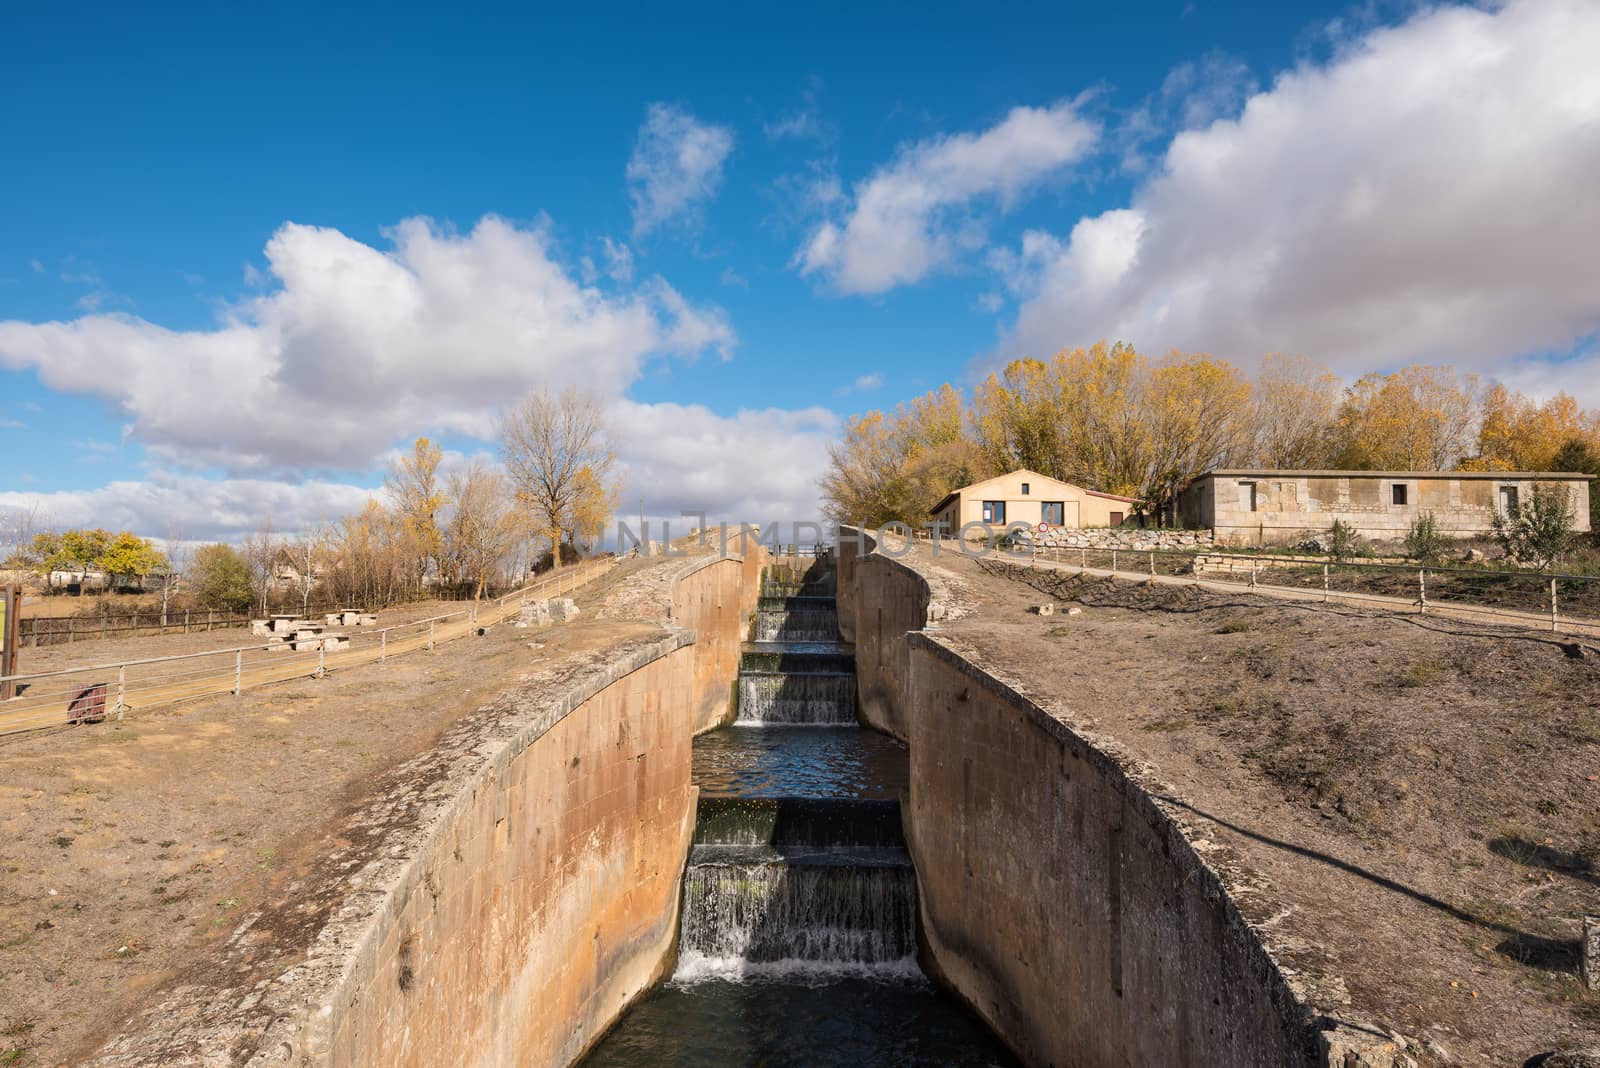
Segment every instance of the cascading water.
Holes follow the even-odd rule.
[[[796,1066],[989,1066],[1015,1063],[967,1010],[940,995],[922,976],[917,963],[917,896],[915,872],[903,840],[899,800],[907,786],[907,754],[900,742],[858,727],[853,650],[839,643],[831,567],[821,558],[804,572],[779,566],[764,573],[761,598],[742,652],[735,724],[696,739],[694,773],[701,794],[682,886],[678,962],[673,979],[635,1007],[589,1057],[590,1068],[653,1068],[660,1064],[716,1068],[729,1065]]]
[[[854,726],[857,722],[855,711],[855,675],[848,672],[794,672],[741,670],[738,680],[736,723],[743,725],[817,725]]]

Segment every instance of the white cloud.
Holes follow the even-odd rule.
[[[1520,0],[1496,9],[1441,7],[1348,43],[1324,66],[1303,65],[1248,101],[1239,117],[1180,134],[1171,142],[1158,173],[1140,187],[1128,207],[1081,220],[1064,243],[1040,234],[1012,262],[1027,298],[1001,347],[1001,355],[1050,353],[1064,346],[1120,337],[1148,349],[1204,350],[1247,362],[1273,350],[1303,351],[1350,374],[1424,358],[1493,371],[1517,354],[1565,350],[1600,327],[1600,197],[1600,65],[1594,62],[1600,7],[1589,0]],[[1567,365],[1562,384],[1573,389],[1576,365]]]
[[[375,491],[337,482],[321,481],[288,482],[251,479],[210,479],[182,473],[157,472],[144,481],[117,481],[88,491],[0,492],[0,507],[36,511],[39,525],[58,529],[89,526],[131,530],[141,536],[159,539],[171,535],[187,541],[237,541],[258,529],[266,519],[278,533],[294,533],[360,510]]]
[[[996,201],[1000,210],[1009,210],[1031,189],[1085,155],[1097,139],[1097,128],[1079,115],[1071,102],[1062,102],[1043,108],[1017,107],[995,126],[981,132],[938,137],[903,148],[895,160],[853,188],[853,201],[842,218],[818,224],[794,259],[802,274],[822,274],[839,293],[875,294],[917,280],[954,260],[960,251],[980,247],[986,239],[977,201]]]
[[[649,518],[671,517],[676,535],[692,526],[676,518],[684,511],[701,512],[728,523],[809,520],[818,516],[818,486],[838,424],[837,417],[821,408],[742,410],[724,417],[701,405],[646,404],[620,398],[608,410],[608,420],[625,481],[620,517],[636,516],[641,498]],[[383,491],[331,480],[213,479],[186,472],[158,470],[142,480],[115,481],[87,491],[0,492],[0,512],[14,508],[37,513],[41,527],[104,526],[158,539],[173,535],[187,541],[239,541],[269,520],[275,533],[292,535],[356,512]],[[443,468],[448,471],[471,458],[452,450],[444,455]],[[383,465],[400,453],[392,448],[378,458]],[[493,451],[480,451],[477,458],[496,463]],[[105,443],[83,441],[82,448],[97,448]]]
[[[873,391],[881,388],[885,383],[885,378],[882,373],[874,371],[858,377],[851,382],[835,390],[835,396],[845,396],[853,393]]]
[[[0,367],[35,370],[49,389],[99,396],[119,406],[129,422],[128,434],[169,465],[220,468],[229,473],[368,469],[384,448],[416,432],[454,432],[485,438],[493,435],[493,412],[532,386],[575,383],[620,396],[652,353],[730,352],[735,336],[722,311],[692,305],[660,277],[649,278],[632,290],[609,293],[577,283],[556,260],[545,232],[487,216],[469,234],[448,233],[424,219],[408,219],[391,231],[392,249],[372,248],[335,230],[287,223],[267,243],[266,265],[281,287],[235,306],[217,330],[175,331],[129,315],[91,315],[65,323],[0,322]]]
[[[625,516],[637,513],[641,496],[647,516],[676,516],[685,511],[704,512],[710,520],[726,522],[809,519],[819,514],[819,483],[827,462],[827,446],[837,433],[838,418],[822,408],[741,410],[731,416],[720,416],[703,406],[669,403],[641,404],[624,400],[612,411],[611,422],[629,487],[620,509]]]
[[[731,129],[703,122],[679,107],[659,102],[650,105],[625,172],[632,202],[635,235],[642,235],[674,220],[692,226],[720,187],[724,162],[733,149],[734,139]]]

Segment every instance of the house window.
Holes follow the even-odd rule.
[[[1041,520],[1052,526],[1064,526],[1064,502],[1041,502]]]
[[[1119,511],[1114,511],[1110,513],[1110,526],[1115,527],[1120,526],[1124,520],[1124,513]]]
[[[1517,486],[1500,486],[1499,493],[1499,510],[1501,515],[1510,516],[1518,507],[1518,491]]]
[[[1029,483],[1023,482],[1021,485],[1021,495],[1029,495]]]
[[[983,501],[982,506],[982,512],[983,522],[990,524],[1001,525],[1006,522],[1005,501]]]
[[[1408,486],[1404,484],[1395,484],[1391,487],[1392,495],[1392,503],[1396,506],[1406,506],[1408,502]]]
[[[1257,488],[1255,482],[1240,482],[1240,506],[1242,510],[1253,512],[1257,510]]]

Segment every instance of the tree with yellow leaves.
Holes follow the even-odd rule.
[[[1462,464],[1464,468],[1475,470],[1545,471],[1553,469],[1558,454],[1568,442],[1586,442],[1600,448],[1600,413],[1583,411],[1573,397],[1562,391],[1541,404],[1496,382],[1485,394],[1476,456]]]
[[[439,477],[442,448],[426,437],[417,437],[410,452],[396,458],[385,481],[385,488],[394,503],[395,515],[406,542],[407,555],[411,561],[409,580],[419,590],[430,566],[436,569],[442,565],[444,545],[437,518],[446,501]]]
[[[1412,365],[1389,374],[1369,373],[1347,388],[1337,419],[1338,446],[1336,466],[1356,470],[1444,470],[1454,468],[1470,447],[1480,412],[1481,383],[1476,375],[1463,374],[1448,366]]]

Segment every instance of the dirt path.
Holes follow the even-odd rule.
[[[246,914],[275,903],[318,900],[316,889],[333,875],[321,867],[344,817],[393,784],[385,779],[487,699],[529,674],[659,630],[657,623],[606,618],[595,608],[643,565],[628,564],[575,594],[584,613],[576,624],[534,630],[499,627],[435,650],[269,687],[237,697],[210,698],[109,723],[0,738],[0,1066],[74,1065],[162,990],[221,967],[218,949]],[[260,967],[282,967],[313,934],[324,912],[312,909],[291,929],[275,930]]]
[[[972,612],[943,629],[976,647],[1063,718],[1114,737],[1167,781],[1255,870],[1276,885],[1283,913],[1257,917],[1320,949],[1347,985],[1354,1009],[1417,1040],[1423,1064],[1516,1064],[1550,1049],[1594,1044],[1600,1036],[1600,998],[1585,992],[1576,977],[1578,916],[1600,909],[1600,648],[1538,636],[1332,606],[1287,604],[1249,595],[1086,579],[975,562],[945,554],[937,566]],[[1036,616],[1026,608],[1046,600],[1083,606],[1080,615]]]

